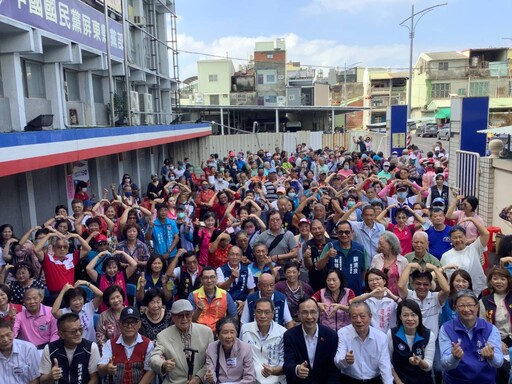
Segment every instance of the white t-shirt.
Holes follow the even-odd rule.
[[[94,316],[96,309],[92,301],[91,302],[85,303],[78,315],[80,319],[81,323],[84,328],[83,334],[82,335],[84,339],[95,342],[96,340],[96,332],[94,328]],[[62,314],[71,313],[71,308],[64,308],[61,310]]]
[[[422,322],[424,326],[432,331],[436,338],[439,332],[439,315],[442,310],[442,306],[439,300],[439,292],[428,292],[427,296],[422,300],[419,299],[415,291],[409,289],[408,292],[407,299],[410,299],[416,302],[420,307],[422,315]]]
[[[376,328],[385,333],[390,329],[396,326],[397,322],[396,315],[397,303],[388,297],[383,297],[382,299],[378,299],[374,297],[367,298],[365,301],[370,308],[372,315],[370,326]]]
[[[454,250],[453,248],[443,254],[440,260],[441,265],[444,266],[450,264],[458,265],[459,269],[463,269],[469,273],[472,279],[473,290],[478,296],[482,290],[486,288],[486,277],[482,268],[483,254],[487,249],[486,247],[482,245],[478,237],[473,243],[466,247],[461,251]],[[446,272],[449,280],[454,270],[446,270]]]

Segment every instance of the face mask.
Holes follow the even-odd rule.
[[[82,188],[82,192],[86,192],[87,190],[87,188]]]
[[[414,211],[417,215],[422,216],[423,216],[423,211],[421,210],[416,210]]]
[[[126,192],[124,193],[125,197],[131,197],[133,193],[131,192]]]
[[[345,198],[349,196],[349,192],[348,191],[344,191],[346,192],[343,192],[343,197],[345,197]]]
[[[294,198],[296,195],[296,193],[294,192],[290,192],[288,195],[289,197]]]
[[[219,170],[220,172],[224,172],[225,169],[224,168],[220,168]]]
[[[344,169],[347,170],[351,167],[350,166],[346,164],[346,165],[343,166]]]
[[[208,190],[209,187],[205,185],[201,186],[202,190]]]
[[[397,195],[398,198],[403,199],[407,198],[407,192],[398,192]]]
[[[445,208],[445,206],[443,205],[435,205],[437,206],[433,206],[433,208],[438,208],[442,210],[446,209]]]
[[[347,207],[350,208],[354,207],[355,205],[355,201],[351,201],[353,200],[347,202]]]
[[[172,193],[175,194],[179,193],[179,189],[174,189],[173,188]]]
[[[169,179],[170,181],[174,181],[175,179],[175,177],[174,176],[170,176]]]
[[[219,182],[223,180],[222,177],[217,177],[217,181],[219,181]]]
[[[185,218],[185,213],[183,212],[179,212],[177,215],[178,218],[181,219]]]

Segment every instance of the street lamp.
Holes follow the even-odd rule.
[[[411,16],[402,21],[399,25],[408,28],[409,32],[410,43],[409,62],[409,68],[408,91],[408,99],[407,103],[408,111],[408,118],[410,118],[411,111],[412,89],[412,75],[413,45],[415,34],[415,28],[420,19],[427,13],[438,7],[447,5],[449,3],[442,3],[424,9],[418,12],[414,13],[414,3],[412,6]],[[404,24],[410,19],[410,25]],[[417,16],[420,15],[416,22],[415,21],[415,16]],[[407,134],[409,130],[407,126]]]

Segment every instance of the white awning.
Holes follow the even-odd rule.
[[[478,133],[495,134],[505,134],[512,135],[512,126],[502,126],[504,127],[492,128],[477,131]]]

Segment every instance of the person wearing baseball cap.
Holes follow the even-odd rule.
[[[107,340],[102,350],[102,356],[99,361],[98,365],[98,369],[101,374],[110,376],[110,383],[120,383],[129,382],[150,384],[155,377],[155,373],[149,365],[149,361],[154,345],[152,341],[138,332],[141,326],[141,319],[139,311],[134,306],[124,307],[120,315],[121,334],[115,338]]]
[[[385,161],[383,164],[382,170],[379,172],[377,176],[378,176],[379,180],[385,179],[387,183],[387,181],[392,179],[392,175],[390,171],[390,163],[389,161]]]
[[[204,377],[206,370],[205,364],[206,360],[206,350],[209,344],[214,341],[213,333],[211,329],[204,325],[192,322],[192,315],[194,310],[192,305],[187,299],[180,299],[173,303],[171,310],[173,325],[167,328],[158,334],[154,350],[150,358],[150,366],[156,372],[160,373],[163,377],[163,384],[177,383],[180,384],[199,384],[202,382],[200,378]]]

